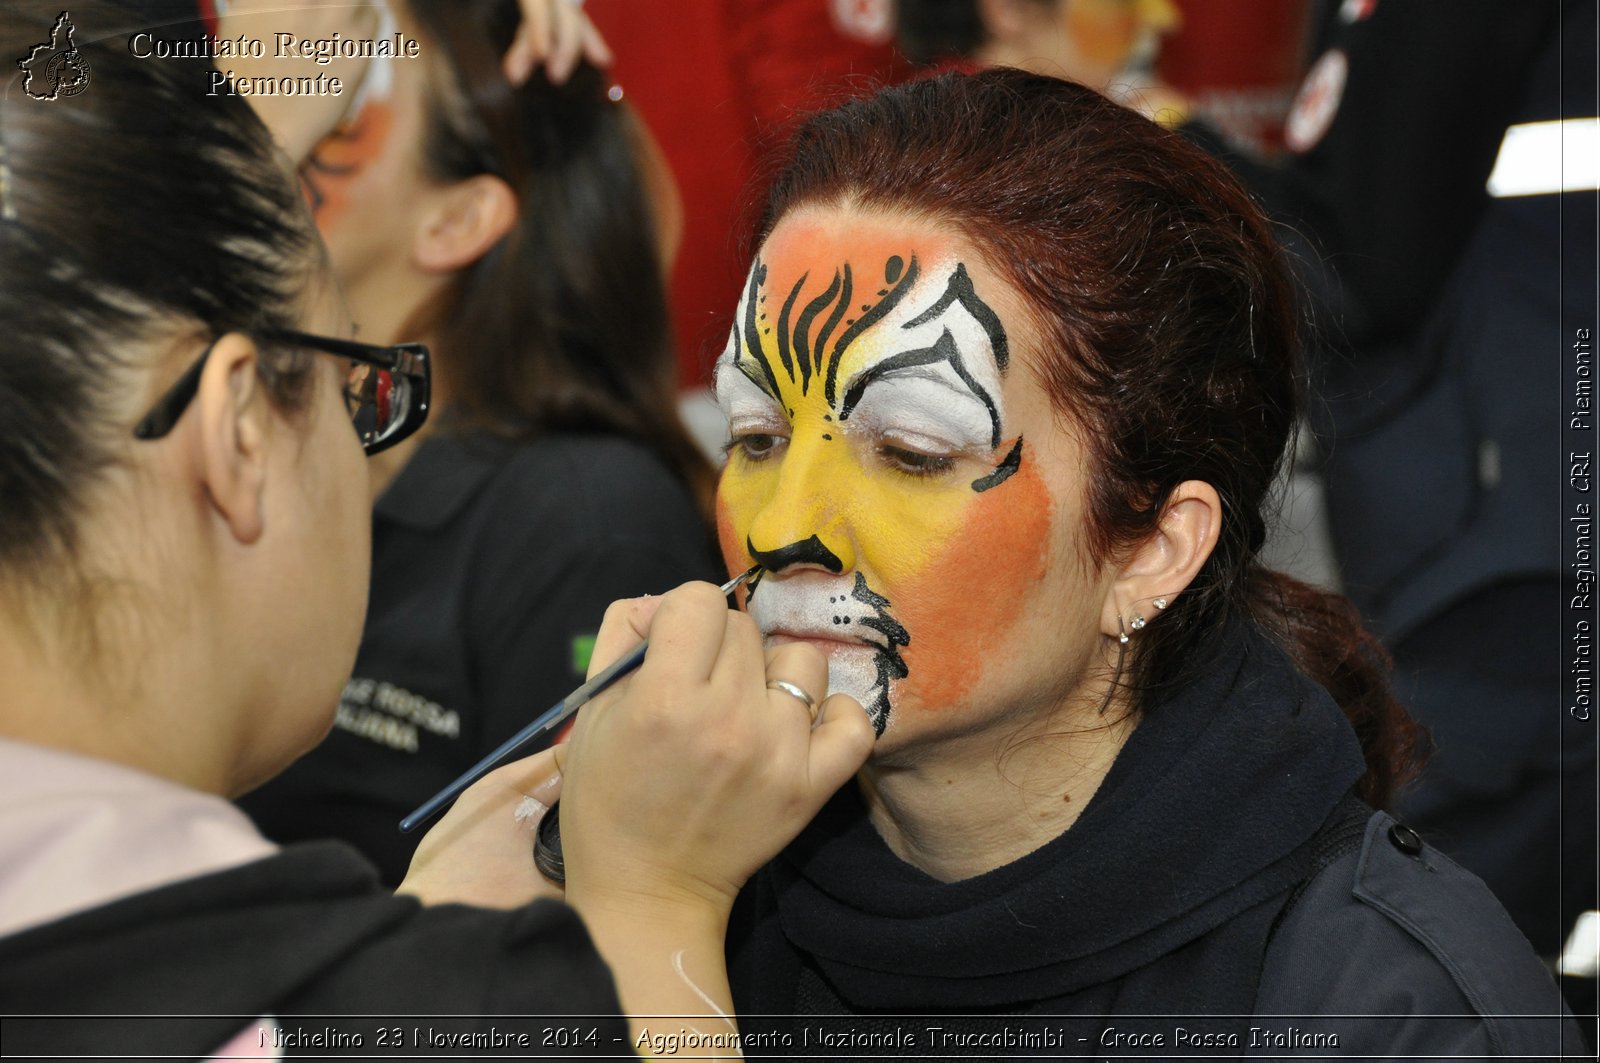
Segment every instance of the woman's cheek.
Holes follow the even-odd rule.
[[[890,690],[896,711],[957,711],[982,677],[984,664],[1007,652],[1008,636],[1025,610],[1024,599],[1029,589],[1045,577],[1049,557],[1052,505],[1046,486],[1031,462],[1026,461],[1007,481],[975,496],[962,520],[917,575],[888,590],[892,611],[910,633],[911,641],[902,653],[909,673]]]

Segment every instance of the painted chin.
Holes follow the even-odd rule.
[[[882,680],[879,661],[882,654],[877,648],[859,643],[853,645],[837,644],[838,649],[828,654],[829,694],[844,693],[854,698],[867,712],[876,734],[882,736],[890,720],[889,690]]]
[[[864,579],[810,574],[764,579],[748,600],[750,611],[771,646],[803,642],[813,646],[826,656],[829,672],[828,694],[847,693],[865,708],[878,735],[884,733],[891,713],[889,680],[905,674],[896,647],[906,643],[905,631],[872,602],[888,602],[864,591]],[[888,632],[899,631],[898,643]]]

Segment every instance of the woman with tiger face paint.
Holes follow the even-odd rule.
[[[1036,467],[1041,446],[1074,447],[1054,432],[1049,407],[1013,386],[1006,319],[1023,324],[998,277],[966,242],[913,219],[818,211],[801,211],[778,226],[751,271],[731,345],[717,369],[717,389],[729,415],[733,441],[719,505],[729,566],[760,564],[764,575],[749,589],[749,610],[772,639],[815,641],[830,653],[833,684],[865,705],[879,732],[881,756],[911,731],[938,726],[954,705],[966,706],[959,727],[969,727],[984,665],[1023,657],[1011,622],[1046,585],[1052,522],[1082,504],[1071,498],[1052,499]],[[980,696],[999,694],[992,676]]]
[[[745,600],[771,647],[805,641],[828,656],[830,687],[860,700],[880,737],[863,772],[743,894],[729,941],[740,1014],[838,1016],[951,1013],[943,1028],[992,1038],[998,1028],[977,1015],[1080,1015],[1092,1040],[1120,1014],[1229,1015],[1240,1038],[1255,1014],[1477,1012],[1452,1027],[1328,1020],[1319,1044],[1390,1051],[1395,1043],[1552,1046],[1560,1023],[1520,1023],[1465,1002],[1498,995],[1506,1015],[1558,1012],[1560,997],[1490,894],[1380,810],[1415,765],[1417,730],[1389,692],[1383,654],[1344,601],[1262,568],[1263,505],[1290,438],[1298,396],[1295,302],[1282,255],[1260,210],[1221,166],[1173,134],[1080,86],[1012,70],[920,80],[810,118],[779,164],[715,385],[731,429],[716,518],[728,571],[762,566]],[[1471,986],[1434,957],[1488,951],[1511,959],[1496,986]],[[1355,901],[1358,878],[1393,914]],[[773,1019],[751,1018],[746,1033],[770,1036]]]

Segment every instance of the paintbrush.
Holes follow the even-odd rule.
[[[593,698],[636,669],[644,660],[648,645],[648,639],[591,678],[554,706],[527,725],[400,821],[399,829],[408,834],[434,815],[469,786],[499,765],[532,740],[558,726]],[[760,571],[757,566],[723,584],[720,589],[726,597]]]

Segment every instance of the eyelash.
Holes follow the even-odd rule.
[[[787,441],[787,437],[771,433],[746,433],[733,437],[724,447],[724,453],[728,455],[738,452],[744,460],[757,463],[770,460],[783,443]],[[767,441],[766,449],[758,453],[752,450],[751,446],[754,441]]]
[[[933,478],[949,472],[957,464],[953,456],[930,454],[882,442],[877,448],[878,455],[891,468],[913,478]]]
[[[954,456],[928,453],[888,443],[880,443],[874,448],[880,460],[892,470],[912,478],[934,478],[948,473],[955,467],[957,460]],[[780,434],[750,432],[735,436],[723,446],[724,455],[738,454],[745,461],[760,463],[771,460],[788,441],[788,437]]]

